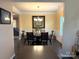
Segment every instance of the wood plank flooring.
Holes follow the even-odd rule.
[[[40,45],[28,46],[21,44],[21,42],[17,41],[16,42],[18,43],[15,43],[15,51],[16,59],[59,59],[53,47],[51,46],[45,46],[41,45],[40,47]]]

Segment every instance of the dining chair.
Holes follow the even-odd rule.
[[[30,44],[31,45],[32,44],[34,39],[33,32],[26,32],[27,36],[28,46]]]
[[[48,32],[42,32],[41,35],[41,40],[44,45],[47,45],[48,41]]]

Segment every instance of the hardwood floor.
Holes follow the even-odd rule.
[[[15,51],[16,59],[59,59],[55,51],[53,50],[55,49],[51,46],[46,46],[40,45],[42,46],[39,45],[35,46],[37,45],[31,46],[27,46],[22,44],[20,41],[16,40],[15,45]]]

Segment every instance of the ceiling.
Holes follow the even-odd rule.
[[[18,2],[64,2],[64,0],[13,0],[11,1]]]
[[[35,11],[46,11],[44,12],[49,11],[56,11],[60,8],[63,8],[63,3],[62,2],[58,3],[45,2],[18,2],[14,3],[14,5],[16,8],[22,12]]]

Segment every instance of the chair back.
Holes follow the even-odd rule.
[[[42,32],[41,35],[41,40],[48,40],[48,32]]]
[[[25,33],[27,34],[27,40],[33,40],[33,36],[34,38],[33,33],[34,32],[29,32]]]

